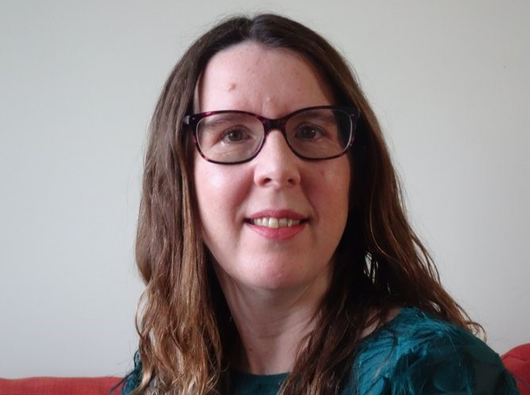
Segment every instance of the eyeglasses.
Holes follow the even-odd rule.
[[[237,164],[249,161],[258,155],[265,142],[266,137],[272,129],[280,130],[293,153],[304,160],[323,160],[335,158],[344,154],[353,143],[355,126],[359,117],[359,110],[355,108],[331,106],[317,106],[298,110],[278,119],[269,119],[249,112],[233,110],[214,111],[188,115],[184,118],[183,123],[191,127],[195,144],[200,154],[208,161],[220,164]]]

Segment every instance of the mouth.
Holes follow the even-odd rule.
[[[305,219],[280,218],[272,217],[259,217],[261,218],[247,219],[246,218],[246,222],[253,225],[265,227],[275,229],[295,226],[308,221]]]

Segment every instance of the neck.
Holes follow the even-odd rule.
[[[238,370],[254,374],[275,374],[288,372],[292,370],[299,351],[304,345],[304,341],[314,328],[318,320],[318,314],[322,300],[329,286],[329,279],[320,278],[314,283],[299,289],[292,289],[287,291],[250,289],[221,281],[222,288],[239,334],[240,347],[233,357],[232,363]]]

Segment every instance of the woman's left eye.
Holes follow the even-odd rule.
[[[316,140],[324,136],[325,134],[323,130],[315,126],[310,125],[306,125],[298,128],[295,134],[295,137],[299,139],[306,140]]]

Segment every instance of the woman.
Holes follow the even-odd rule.
[[[518,393],[497,355],[471,333],[478,328],[441,286],[431,258],[408,224],[400,198],[398,183],[377,121],[345,61],[322,37],[300,24],[276,15],[259,15],[253,18],[234,17],[214,27],[191,46],[169,76],[154,114],[147,153],[137,241],[137,263],[146,286],[137,322],[140,340],[134,371],[126,378],[123,393],[190,394],[364,394],[448,392]]]

